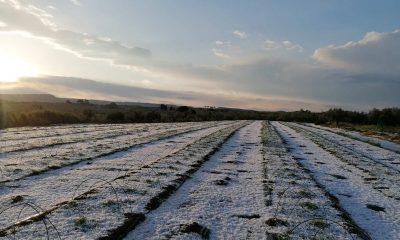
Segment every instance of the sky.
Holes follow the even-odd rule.
[[[60,97],[88,98],[117,101],[132,101],[179,104],[197,106],[217,106],[266,110],[297,110],[301,108],[319,111],[334,107],[356,110],[400,106],[400,1],[345,0],[251,1],[225,0],[165,0],[144,1],[128,0],[0,0],[0,91],[4,93],[50,93]]]

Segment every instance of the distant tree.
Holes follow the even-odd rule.
[[[107,115],[107,120],[113,123],[118,123],[123,122],[125,118],[125,114],[122,112],[114,112],[116,113],[111,113]]]
[[[35,125],[41,125],[58,124],[71,123],[75,123],[80,122],[80,119],[74,115],[67,113],[63,113],[48,111],[42,111],[40,112],[35,112],[29,115],[28,119],[29,119],[30,124]]]
[[[79,104],[90,104],[89,100],[83,99],[78,99],[77,102]]]
[[[155,111],[150,111],[152,112],[148,112],[146,115],[146,120],[149,122],[159,122],[161,120],[161,116],[160,113],[159,113]]]
[[[135,121],[138,122],[143,122],[144,120],[144,116],[142,112],[138,111],[136,111],[134,117],[135,115]]]
[[[83,112],[84,115],[87,122],[90,122],[93,117],[95,114],[93,111],[94,110],[89,109],[85,109]]]
[[[25,116],[27,115],[23,113],[21,114],[20,115],[18,121],[18,125],[22,126],[25,125],[29,124],[29,121],[27,116]]]
[[[370,111],[369,111],[368,115],[369,121],[370,123],[378,125],[380,121],[380,110],[379,110],[375,108]]]
[[[398,125],[400,124],[398,116],[399,116],[399,109],[393,108],[386,108],[381,110],[381,119],[383,124],[386,125],[395,126],[393,125]]]
[[[164,104],[161,104],[160,107],[160,109],[164,111],[168,110],[168,106]]]
[[[181,106],[177,108],[177,111],[182,112],[188,112],[189,111],[189,107],[185,106]]]
[[[106,107],[111,109],[115,109],[119,107],[118,106],[115,102],[112,102],[108,104],[107,103]]]
[[[346,113],[343,109],[339,108],[335,108],[333,109],[329,109],[327,113],[328,118],[332,121],[336,123],[336,126],[340,125],[339,124],[339,122],[343,122],[345,119]]]

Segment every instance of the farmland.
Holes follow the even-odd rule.
[[[10,128],[0,131],[0,239],[400,239],[400,148],[397,144],[351,132],[308,124],[260,121],[213,121],[201,122],[127,124],[84,124],[41,127]]]

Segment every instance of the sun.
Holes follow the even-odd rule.
[[[4,55],[0,53],[0,82],[14,82],[18,80],[18,78],[23,77],[28,77],[37,76],[38,74],[36,70],[32,65],[18,57],[10,55]]]

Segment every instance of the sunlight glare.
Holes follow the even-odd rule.
[[[36,76],[38,75],[36,69],[31,65],[25,61],[20,58],[14,56],[8,55],[4,55],[0,54],[0,82],[14,82],[18,80],[18,78],[22,77],[26,77],[30,76],[31,77]]]

